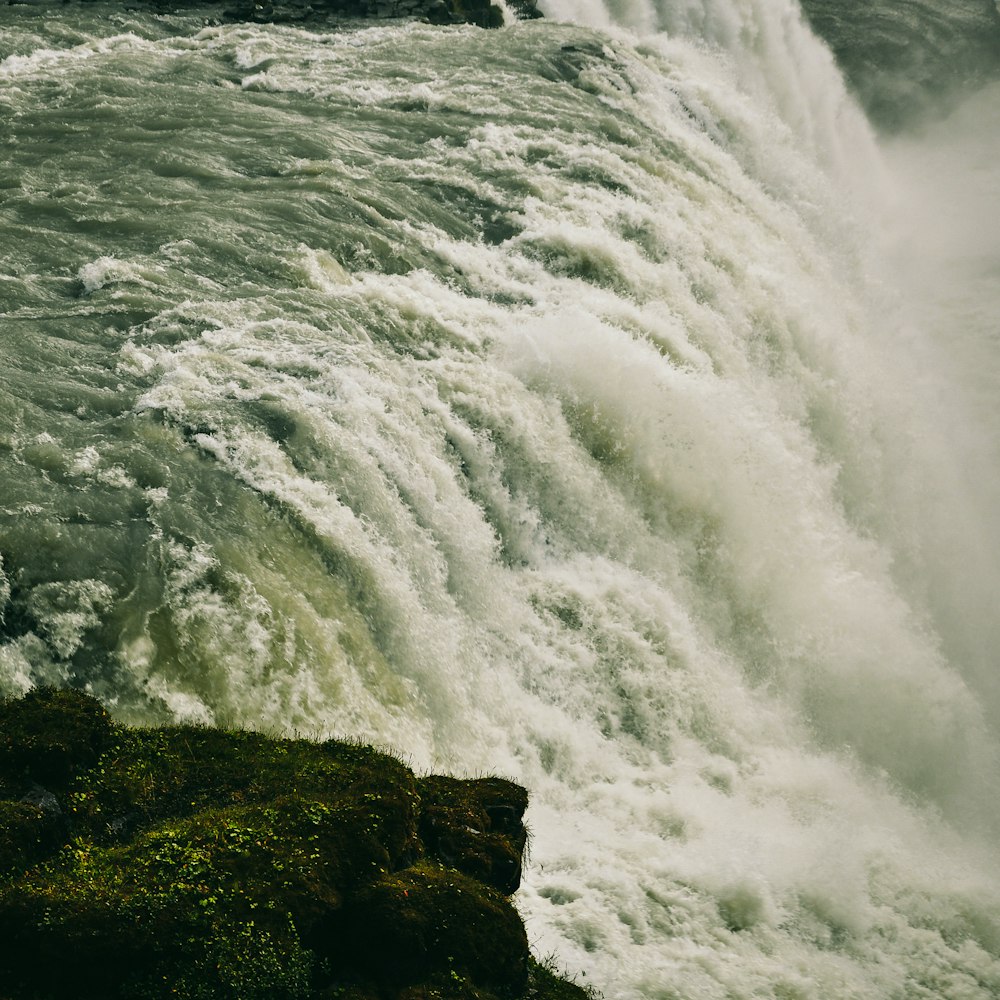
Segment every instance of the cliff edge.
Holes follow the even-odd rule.
[[[526,790],[505,778],[418,777],[399,760],[361,744],[268,738],[258,733],[183,726],[139,730],[116,724],[96,700],[77,692],[38,688],[21,699],[0,703],[0,971],[0,1000],[525,1000],[584,1000],[588,993],[541,966],[530,954],[524,927],[510,899],[520,882],[525,845]]]

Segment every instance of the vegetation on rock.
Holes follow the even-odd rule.
[[[256,733],[181,726],[141,730],[117,725],[96,701],[80,692],[39,689],[0,705],[0,968],[4,993],[24,1000],[425,1000],[580,999],[586,992],[554,975],[531,958],[523,925],[509,898],[520,882],[527,794],[518,784],[498,778],[465,780],[436,776],[419,778],[399,760],[366,746],[344,742],[271,739]]]

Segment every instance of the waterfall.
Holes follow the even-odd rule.
[[[518,900],[533,946],[614,999],[989,997],[1000,991],[997,574],[996,236],[971,230],[997,202],[995,89],[979,90],[948,119],[890,140],[872,128],[830,51],[791,0],[545,2],[546,19],[489,32],[397,22],[358,27],[210,24],[192,14],[157,16],[89,4],[3,17],[0,105],[12,132],[2,168],[6,339],[0,373],[0,693],[46,683],[88,687],[125,721],[222,723],[309,734],[347,734],[396,748],[416,767],[510,774],[531,790],[532,862]],[[962,212],[944,199],[953,177]]]

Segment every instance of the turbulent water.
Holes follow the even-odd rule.
[[[216,722],[305,735],[352,734],[396,748],[416,767],[510,774],[531,788],[532,861],[518,900],[534,950],[615,999],[982,1000],[1000,995],[1000,567],[1000,112],[1000,89],[985,86],[949,118],[880,142],[792,0],[709,0],[661,3],[549,0],[546,20],[489,31],[408,24],[313,27],[214,24],[197,13],[155,16],[99,5],[0,8],[0,602],[0,695],[47,683],[90,688],[123,720]]]

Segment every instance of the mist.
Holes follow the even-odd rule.
[[[922,542],[923,558],[935,564],[926,596],[946,653],[989,704],[994,728],[1000,715],[1000,671],[997,666],[1000,631],[996,610],[1000,605],[1000,525],[996,514],[1000,507],[1000,127],[1000,83],[992,82],[964,98],[948,116],[936,116],[902,133],[880,140],[891,193],[879,250],[887,297],[899,318],[897,334],[912,385],[912,398],[922,417],[920,449],[928,466],[912,489],[920,495],[921,515],[930,521]]]

